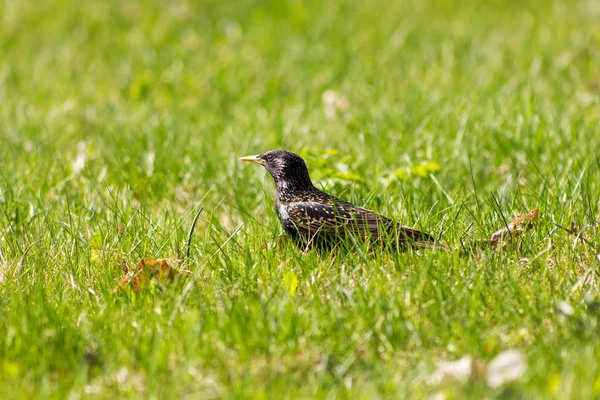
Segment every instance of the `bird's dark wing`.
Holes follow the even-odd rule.
[[[290,218],[301,233],[311,236],[318,234],[327,234],[344,236],[347,230],[362,236],[366,233],[379,237],[379,225],[382,219],[387,219],[367,210],[360,210],[354,206],[350,207],[340,204],[335,204],[326,203],[305,201],[307,202],[297,202],[289,204],[287,208]]]
[[[290,203],[287,208],[290,218],[299,232],[310,238],[315,235],[337,235],[343,238],[348,231],[362,238],[384,239],[392,242],[396,241],[401,244],[408,242],[433,242],[434,238],[427,234],[411,228],[399,225],[388,218],[366,209],[342,201],[335,203],[312,202],[311,201]]]

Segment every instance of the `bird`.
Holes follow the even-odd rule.
[[[391,219],[375,212],[355,205],[320,190],[314,186],[303,158],[297,154],[286,150],[272,150],[258,155],[240,157],[242,161],[260,164],[271,174],[276,186],[276,213],[286,233],[299,248],[305,252],[314,247],[321,249],[330,249],[343,243],[351,235],[356,239],[360,238],[368,242],[376,242],[402,250],[411,247],[428,247],[445,248],[446,246],[436,241],[432,235],[397,223]]]

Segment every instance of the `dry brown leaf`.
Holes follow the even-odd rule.
[[[160,259],[146,258],[141,260],[132,271],[128,272],[127,276],[120,282],[116,290],[117,292],[126,288],[127,287],[131,287],[133,291],[138,291],[152,282],[162,284],[173,282],[180,272],[172,267],[169,263],[167,259]],[[124,268],[128,269],[127,264]]]
[[[490,240],[493,247],[496,249],[504,247],[508,243],[515,243],[518,241],[520,234],[532,228],[534,223],[539,219],[539,209],[534,209],[529,212],[523,213],[518,215],[509,222],[507,226],[497,231],[492,235]]]

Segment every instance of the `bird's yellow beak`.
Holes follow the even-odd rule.
[[[254,156],[247,156],[239,158],[241,160],[246,162],[250,162],[255,163],[262,164],[263,160],[257,155],[252,155]]]

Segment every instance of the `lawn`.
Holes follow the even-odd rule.
[[[4,1],[0,6],[0,386],[2,398],[548,398],[598,398],[600,394],[600,50],[600,8],[596,1],[294,1],[113,1]],[[303,254],[283,237],[274,209],[275,187],[264,168],[238,161],[238,157],[281,147],[304,155],[317,187],[434,235],[453,249],[398,252],[377,250]],[[466,251],[462,244],[487,238],[517,214],[538,208],[540,220],[513,247]],[[127,271],[144,258],[164,258],[180,272],[174,282],[156,281],[136,291],[129,285],[116,291]],[[522,373],[497,385],[490,384],[487,365],[508,349],[522,355]],[[469,374],[435,379],[443,364],[469,356],[474,360]]]

